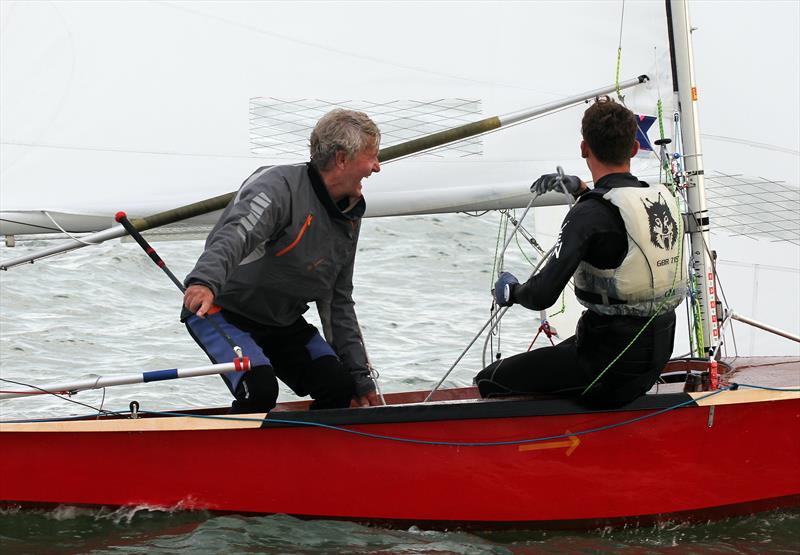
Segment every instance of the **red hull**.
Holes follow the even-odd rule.
[[[524,524],[528,526],[591,526],[609,522],[718,516],[800,504],[800,397],[738,403],[734,397],[748,392],[727,392],[706,400],[725,404],[682,407],[648,419],[597,432],[535,443],[474,447],[430,445],[369,438],[320,427],[291,426],[157,431],[68,431],[79,422],[62,423],[63,431],[22,431],[27,424],[3,424],[0,497],[5,503],[32,504],[141,505],[249,513],[277,513],[347,519],[439,523]],[[513,400],[411,405],[319,413],[273,411],[271,417],[326,421],[367,419],[363,424],[344,424],[348,429],[401,438],[455,442],[494,442],[563,435],[603,427],[650,414],[663,407],[642,405],[638,410],[564,413],[565,400]],[[135,430],[137,425],[171,420],[166,417],[88,422],[94,428]],[[672,401],[689,396],[667,395]],[[189,419],[204,425],[208,420]]]

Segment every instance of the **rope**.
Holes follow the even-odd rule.
[[[532,268],[535,264],[525,253],[519,240],[519,236],[524,234],[523,232],[527,233],[521,225],[520,222],[519,229],[519,233],[515,235],[514,239],[519,252],[521,255],[529,265]],[[515,213],[511,216],[515,218]]]
[[[480,335],[489,323],[494,319],[496,319],[495,324],[490,328],[488,333],[491,334],[494,329],[511,306],[507,306],[502,309],[496,316],[493,314],[489,321],[481,330],[478,335]],[[545,263],[554,251],[556,244],[546,252],[531,273],[531,276],[535,275],[541,265]],[[482,361],[482,366],[486,368],[485,352],[486,348],[484,345],[484,349]],[[487,342],[489,338],[487,335]],[[470,348],[472,344],[470,343]]]
[[[582,436],[606,431],[640,422],[695,403],[700,400],[714,396],[731,389],[732,385],[709,393],[696,399],[691,399],[652,413],[620,422],[579,431],[578,432],[514,440],[496,441],[467,442],[423,440],[371,433],[322,423],[297,420],[269,418],[259,419],[265,423],[274,423],[321,428],[327,430],[341,432],[372,439],[422,445],[456,447],[486,447],[528,444],[561,439],[565,439],[575,436]],[[252,422],[254,419],[231,417],[219,417],[208,415],[196,415],[184,413],[157,412],[148,414],[167,416],[177,416],[242,421]]]
[[[618,99],[622,102],[624,98],[621,93],[619,86],[619,80],[621,64],[622,39],[624,24],[624,16],[625,0],[623,0],[622,5],[620,25],[618,48],[617,55],[616,74],[615,79],[616,87],[616,91]]]
[[[687,312],[688,323],[690,330],[689,336],[693,352],[699,357],[703,357],[705,350],[702,321],[702,309],[699,302],[697,302],[698,292],[695,272],[690,267],[689,272],[690,277],[689,282],[691,287],[690,306]],[[676,144],[676,159],[674,173],[678,176],[676,188],[680,189],[684,202],[688,206],[688,202],[685,197],[686,193],[685,186],[678,186],[684,174],[680,161],[683,157],[683,146],[681,138],[681,128],[680,115],[677,111],[674,116]],[[704,250],[711,260],[714,260],[704,236],[700,234]],[[694,215],[687,210],[686,214],[694,219],[695,227],[700,227]],[[719,277],[716,270],[716,264],[712,264],[712,271],[716,281]],[[692,325],[694,329],[692,334]]]
[[[563,292],[562,290],[561,299],[561,306],[559,310],[547,316],[550,318],[565,313],[566,309],[565,297],[565,289]]]
[[[493,288],[496,276],[499,274],[497,272],[498,268],[498,254],[500,247],[500,239],[503,227],[503,220],[501,216],[501,218],[498,223],[498,230],[495,249],[490,282],[490,290]],[[502,217],[502,211],[501,212],[500,211]]]
[[[782,392],[800,392],[799,388],[789,388],[785,389],[747,384],[732,383],[700,397],[687,400],[657,411],[637,417],[615,423],[570,433],[513,440],[499,441],[466,442],[423,440],[371,433],[322,423],[298,420],[271,418],[256,419],[243,417],[206,415],[187,413],[163,412],[149,412],[140,411],[140,413],[155,416],[187,417],[194,418],[229,421],[250,422],[259,421],[267,424],[272,423],[322,428],[321,429],[340,432],[366,438],[412,444],[436,446],[459,447],[485,447],[527,444],[569,438],[575,436],[584,436],[630,425],[665,414],[672,411],[695,403],[727,391],[734,391],[742,387]],[[32,420],[28,422],[40,422],[43,420]]]
[[[74,235],[67,231],[52,217],[48,211],[43,210],[42,213],[63,233],[75,241],[87,246],[96,245],[102,242],[94,242],[86,241]]]
[[[532,348],[536,340],[543,331],[546,337],[548,338],[553,346],[555,345],[551,337],[555,334],[547,321],[546,320],[539,326],[538,330],[530,344],[527,350],[529,353]]]
[[[656,87],[658,96],[657,103],[657,112],[659,127],[659,136],[662,141],[665,139],[665,135],[663,121],[663,105],[660,87],[660,77],[659,66],[657,62],[657,48],[654,47],[654,66],[656,69]]]

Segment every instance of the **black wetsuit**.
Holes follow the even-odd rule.
[[[654,385],[673,348],[675,325],[674,311],[670,310],[658,315],[645,327],[649,319],[635,316],[602,315],[587,309],[579,320],[575,335],[553,347],[544,347],[497,361],[480,372],[474,380],[483,397],[532,393],[553,393],[579,397],[588,403],[609,406],[622,405],[645,393]],[[628,243],[624,224],[617,208],[600,197],[603,191],[616,187],[639,187],[639,182],[632,174],[609,174],[597,181],[593,192],[580,198],[564,219],[554,255],[539,273],[526,282],[511,287],[511,300],[532,310],[542,310],[554,304],[582,260],[600,269],[617,268],[626,256]],[[588,392],[582,394],[586,388],[619,354],[623,353]],[[640,336],[628,347],[639,331]]]

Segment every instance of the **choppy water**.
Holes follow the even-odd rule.
[[[283,515],[261,516],[215,516],[201,512],[167,512],[144,509],[94,510],[65,507],[49,511],[0,512],[0,551],[5,553],[42,555],[72,553],[111,554],[278,554],[393,554],[526,555],[558,553],[625,554],[795,554],[800,544],[800,511],[775,512],[703,524],[671,523],[650,527],[582,532],[479,532],[426,530],[415,527],[399,530],[388,529],[341,521],[306,521]]]
[[[62,381],[102,375],[208,364],[206,358],[177,320],[181,299],[179,291],[134,243],[117,241],[84,249],[0,273],[0,346],[3,378],[24,381]],[[373,365],[381,372],[381,387],[387,392],[434,386],[489,317],[493,262],[498,229],[497,215],[476,218],[462,215],[365,220],[356,263],[355,292],[356,308]],[[147,385],[106,389],[104,407],[122,409],[135,397],[147,411],[229,404],[228,392],[219,378],[212,376]],[[537,314],[522,310],[511,312],[503,322],[500,339],[503,352],[526,350],[538,326]],[[0,403],[1,418],[87,413],[85,409],[50,397]],[[184,277],[202,251],[202,241],[155,243],[156,249],[176,275]],[[444,385],[467,386],[481,365],[483,343],[476,344]],[[0,249],[3,260],[41,249],[44,242]],[[506,256],[506,266],[524,271],[530,267],[514,244]],[[97,406],[103,399],[101,392],[84,392],[73,399]],[[318,321],[313,305],[306,315],[310,322]],[[288,388],[283,390],[281,400],[294,398]]]
[[[645,528],[581,533],[507,532],[472,534],[460,531],[392,530],[346,522],[304,521],[281,515],[262,517],[216,516],[200,512],[167,512],[145,509],[91,510],[63,507],[50,511],[0,512],[0,552],[11,553],[515,553],[797,553],[800,542],[800,511],[772,513],[703,525],[674,524]],[[0,377],[14,381],[40,383],[175,367],[205,365],[207,361],[177,320],[181,294],[133,243],[117,242],[93,247],[0,274]],[[429,388],[437,382],[487,319],[498,223],[497,215],[476,218],[460,215],[376,219],[364,221],[355,278],[357,309],[371,358],[380,372],[384,392]],[[130,400],[138,400],[143,410],[165,410],[226,405],[231,401],[219,377],[204,377],[81,393],[72,399],[81,405],[51,397],[0,401],[0,420],[90,414],[97,408],[126,411]],[[536,314],[517,308],[503,322],[500,348],[506,354],[526,350],[538,326]],[[177,275],[184,276],[202,250],[202,241],[156,243],[156,248]],[[481,365],[481,342],[450,375],[444,386],[467,386]],[[517,253],[509,251],[505,265],[522,276],[529,266]],[[33,243],[9,249],[0,246],[0,257],[4,260],[43,246]],[[566,336],[571,334],[577,311],[571,307],[566,318],[553,320]],[[541,243],[551,245],[554,238],[539,233]],[[284,388],[281,400],[294,398]]]

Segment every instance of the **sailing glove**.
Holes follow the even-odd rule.
[[[498,279],[495,284],[494,293],[496,303],[500,306],[510,306],[514,303],[511,299],[511,285],[519,283],[516,277],[512,274],[508,272],[501,272]]]
[[[568,192],[574,196],[581,188],[581,180],[577,176],[571,175],[564,175],[563,180],[559,178],[559,173],[545,174],[538,178],[531,186],[531,192],[540,195],[550,191],[562,191],[560,184],[561,181]]]
[[[356,370],[351,370],[351,375],[353,378],[355,386],[355,397],[359,398],[363,397],[376,390],[376,386],[370,371],[365,369],[360,369]]]

